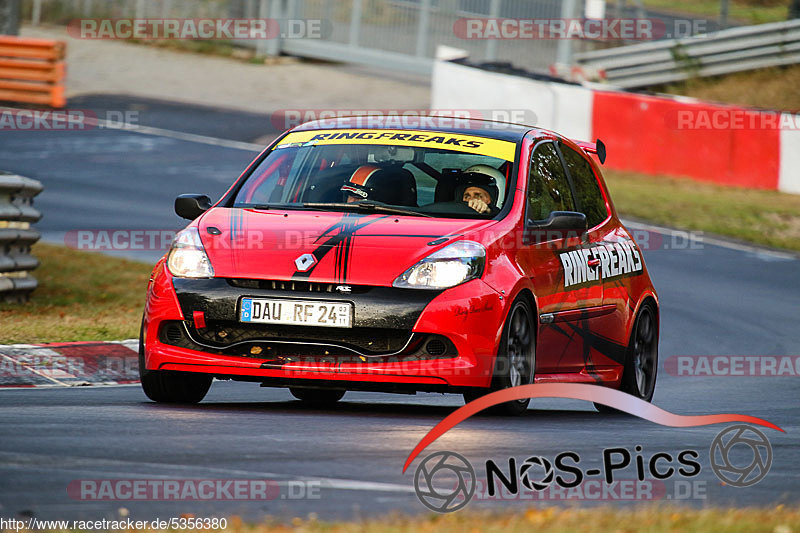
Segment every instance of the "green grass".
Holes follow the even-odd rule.
[[[614,171],[604,171],[606,181],[618,211],[622,215],[650,221],[654,223],[717,234],[761,245],[800,251],[800,196],[778,192],[727,187],[691,180]]]
[[[137,337],[142,313],[151,266],[146,264],[93,253],[78,251],[65,247],[39,243],[34,246],[33,254],[40,259],[41,265],[34,273],[40,284],[34,292],[28,304],[0,303],[0,344],[98,340],[117,340]]]
[[[800,107],[800,93],[797,89],[800,85],[800,65],[769,68],[732,74],[718,77],[695,79],[669,85],[650,88],[656,92],[689,96],[708,101],[768,109],[797,112]]]
[[[136,39],[127,39],[126,43],[144,45],[176,51],[206,55],[210,55],[224,57],[232,57],[241,53],[241,58],[248,60],[254,55],[254,53],[235,46],[231,42],[223,40],[177,39],[156,39],[158,40]]]
[[[788,2],[784,0],[730,0],[728,17],[730,22],[737,22],[741,24],[759,24],[786,20],[788,16]],[[645,7],[670,13],[679,13],[716,20],[719,19],[721,0],[642,0]]]
[[[513,511],[466,511],[443,515],[429,515],[418,517],[393,516],[354,523],[327,523],[296,518],[292,522],[293,529],[310,532],[342,533],[356,531],[363,533],[414,533],[418,532],[455,533],[523,533],[534,531],[538,533],[560,533],[564,532],[587,533],[613,532],[632,533],[680,532],[685,533],[717,532],[744,533],[796,533],[800,527],[800,511],[779,506],[768,509],[712,509],[700,510],[671,508],[650,505],[637,508],[602,507],[598,508],[568,508],[544,507]],[[244,526],[242,532],[261,533],[291,531],[285,526]]]

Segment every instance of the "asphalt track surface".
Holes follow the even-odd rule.
[[[205,401],[195,407],[168,407],[149,402],[138,387],[0,390],[0,517],[33,516],[52,519],[115,518],[123,506],[136,519],[167,518],[188,512],[203,517],[237,514],[254,521],[268,514],[285,518],[316,513],[323,518],[351,518],[397,510],[426,513],[413,492],[413,469],[431,451],[450,450],[466,456],[482,475],[484,461],[491,458],[501,465],[514,456],[520,463],[533,454],[552,458],[568,449],[580,454],[583,469],[599,467],[603,448],[643,446],[642,456],[693,449],[700,453],[701,473],[692,479],[700,489],[679,505],[757,505],[800,500],[798,451],[800,380],[796,374],[777,377],[680,377],[660,369],[654,404],[678,414],[740,413],[762,417],[782,427],[786,433],[763,429],[773,446],[774,460],[768,475],[758,484],[744,489],[722,485],[709,467],[709,445],[725,425],[678,429],[627,416],[599,414],[587,403],[569,400],[536,399],[525,417],[509,419],[481,416],[462,423],[425,450],[406,475],[400,470],[408,455],[425,433],[461,403],[458,396],[426,394],[410,396],[350,392],[339,406],[324,410],[305,408],[284,390],[260,388],[252,384],[216,382]],[[172,212],[173,196],[187,191],[220,195],[255,154],[247,150],[151,134],[98,129],[82,132],[0,132],[0,168],[42,180],[46,187],[36,204],[47,215],[38,225],[52,241],[70,230],[100,228],[180,228],[183,224]],[[665,249],[676,239],[659,233],[648,233],[652,243],[662,242],[644,254],[662,302],[661,362],[678,355],[798,356],[799,352],[800,261],[790,256],[707,243],[693,249]],[[271,501],[150,502],[82,501],[71,498],[65,490],[72,480],[131,479],[264,479],[277,481],[281,494]],[[216,121],[224,122],[225,138],[245,142],[270,131],[257,125],[267,117],[128,99],[124,104],[138,107],[142,125],[212,136]],[[679,489],[672,478],[666,481],[659,499],[680,499]],[[81,105],[120,109],[121,101],[98,97]],[[473,501],[472,506],[494,508],[519,502]],[[619,473],[617,479],[633,479],[637,475],[632,466]],[[734,460],[748,463],[747,451]],[[158,252],[138,255],[152,261]],[[597,504],[591,497],[577,505]]]

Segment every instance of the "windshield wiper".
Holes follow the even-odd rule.
[[[271,210],[275,209],[279,210],[284,209],[302,209],[302,205],[298,204],[243,204],[235,206],[240,208],[262,210]]]
[[[416,216],[432,218],[432,215],[408,209],[369,202],[360,201],[349,203],[303,203],[302,207],[313,209],[328,210],[326,209],[335,210],[361,211],[378,212],[412,216]]]

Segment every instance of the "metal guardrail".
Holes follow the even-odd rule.
[[[686,80],[690,78],[718,75],[767,67],[800,63],[800,18],[790,21],[733,28],[710,34],[681,39],[659,41],[580,53],[575,55],[576,61],[588,77],[603,80],[620,88],[634,88]]]
[[[41,182],[6,172],[0,170],[0,300],[25,302],[30,294],[37,286],[37,280],[29,274],[40,264],[31,253],[31,246],[40,239],[40,234],[30,226],[41,218],[41,213],[33,207],[33,198],[43,190]]]

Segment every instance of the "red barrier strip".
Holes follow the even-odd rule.
[[[700,102],[689,102],[660,97],[621,92],[593,91],[592,137],[602,139],[609,148],[605,166],[612,169],[632,171],[652,175],[682,176],[718,184],[760,189],[777,190],[780,170],[780,127],[747,127],[748,124],[764,124],[770,113],[738,107]],[[736,119],[743,123],[737,126]]]

